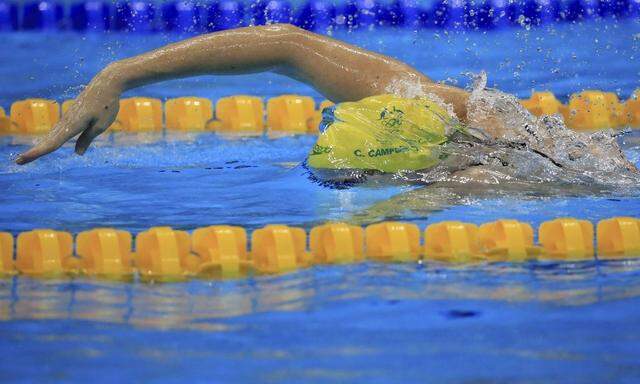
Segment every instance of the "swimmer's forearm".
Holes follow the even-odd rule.
[[[246,28],[199,36],[172,44],[137,56],[112,63],[98,76],[109,77],[115,86],[124,91],[149,84],[172,79],[209,74],[235,74],[267,71],[283,65],[285,60],[288,42],[286,29],[270,27],[258,27],[254,28]]]

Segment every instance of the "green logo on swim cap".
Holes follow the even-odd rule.
[[[402,120],[404,116],[404,112],[402,110],[398,109],[394,105],[390,111],[386,106],[381,112],[379,119],[385,127],[390,128],[394,128],[398,127],[402,125]]]
[[[315,144],[310,155],[319,155],[329,153],[331,152],[331,147],[326,146],[322,146],[318,144]]]

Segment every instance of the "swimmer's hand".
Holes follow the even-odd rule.
[[[84,154],[92,141],[109,127],[114,121],[118,112],[121,89],[116,74],[107,67],[90,82],[57,124],[53,128],[50,133],[34,146],[17,157],[15,162],[20,165],[28,163],[57,149],[76,135],[80,134],[75,145],[75,152],[79,155]]]

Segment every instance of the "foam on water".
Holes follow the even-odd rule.
[[[564,183],[595,184],[621,187],[637,185],[640,181],[640,173],[633,163],[628,160],[622,151],[613,130],[607,130],[588,133],[575,131],[568,128],[559,115],[536,117],[526,110],[515,96],[486,87],[487,78],[485,73],[480,73],[475,80],[468,103],[468,134],[455,134],[442,150],[450,156],[436,168],[421,173],[419,178],[422,182],[485,180],[491,183],[517,181],[534,183],[549,182]],[[464,171],[461,179],[459,171]]]

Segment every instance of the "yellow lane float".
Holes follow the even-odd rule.
[[[11,133],[32,134],[48,133],[59,120],[60,114],[60,106],[56,101],[44,99],[27,99],[15,102],[11,105],[10,114],[12,125],[10,129]]]
[[[494,222],[482,224],[479,228],[477,238],[478,236],[479,247],[481,251],[489,261],[498,261],[521,262],[533,259],[540,253],[540,247],[533,246],[534,232],[532,227],[527,223],[520,222],[515,220],[499,220]]]
[[[310,235],[310,250],[315,264],[347,264],[361,262],[364,258],[364,232],[362,228],[344,223],[328,223],[323,225],[312,228]]]
[[[219,225],[196,229],[191,236],[192,246],[193,252],[199,256],[200,260],[198,267],[198,274],[217,277],[238,277],[246,274],[249,270],[251,266],[247,250],[247,237],[246,232],[243,228],[235,226]]]
[[[183,97],[166,100],[165,104],[165,125],[167,130],[190,131],[205,131],[208,122],[213,118],[213,108],[212,103],[209,99],[194,97]]]
[[[383,223],[374,224],[367,226],[365,230],[366,254],[367,258],[372,260],[390,262],[405,262],[418,260],[421,253],[420,244],[420,230],[416,225],[408,223],[398,222],[381,222]]]
[[[479,244],[477,240],[478,234],[478,228],[475,224],[465,223],[457,221],[447,221],[429,225],[425,230],[425,249],[424,254],[426,260],[449,261],[447,262],[466,263],[473,262],[482,259],[479,248]]]
[[[48,229],[36,229],[31,231],[20,233],[17,239],[17,248],[15,265],[17,270],[21,273],[36,276],[52,277],[76,271],[77,267],[77,263],[72,256],[73,250],[73,240],[70,233]]]
[[[135,97],[120,100],[119,112],[114,123],[110,128],[114,130],[133,132],[159,132],[163,130],[163,122],[162,103],[159,99],[140,97]]]
[[[311,97],[292,95],[283,95],[269,99],[267,106],[267,126],[270,132],[285,133],[295,133],[300,134],[309,133],[311,123],[312,125],[315,111],[315,103]]]
[[[250,134],[262,134],[264,130],[264,106],[261,98],[252,96],[240,95],[222,98],[217,101],[215,109],[216,121],[209,126],[209,129],[225,133]]]
[[[132,237],[129,232],[117,230],[109,228],[99,228],[79,233],[76,238],[76,253],[80,259],[79,265],[82,273],[88,275],[94,275],[103,277],[120,278],[132,277],[134,272],[131,253]]]
[[[529,99],[521,100],[521,104],[526,108],[533,114],[537,116],[550,115],[557,114],[561,113],[562,103],[557,99],[553,93],[549,92],[533,92]]]
[[[291,272],[310,265],[310,258],[306,251],[306,232],[301,228],[290,227],[285,225],[268,225],[253,232],[251,240],[251,253],[255,268],[259,273],[272,274]]]
[[[188,276],[195,273],[199,264],[197,258],[190,251],[190,240],[188,232],[174,230],[169,227],[154,227],[146,231],[139,233],[136,238],[136,242],[135,265],[142,279],[154,281],[166,281],[181,280]]]
[[[635,218],[627,217],[617,217],[615,218],[601,220],[597,226],[597,247],[599,259],[612,259],[640,257],[640,220]]]
[[[10,233],[4,232],[0,232],[0,275],[11,275],[16,273],[13,259],[14,247],[14,241],[13,237]]]
[[[589,221],[570,218],[561,218],[550,221],[543,222],[540,226],[538,232],[538,238],[543,250],[543,254],[539,258],[546,259],[571,261],[588,260],[593,259],[594,255],[593,239],[594,233],[593,224]]]

